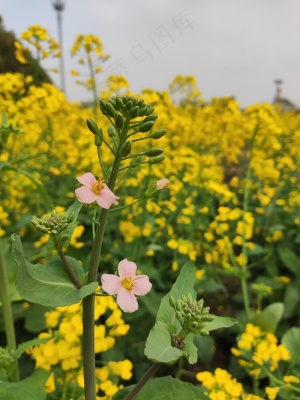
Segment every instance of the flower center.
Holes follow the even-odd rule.
[[[100,193],[104,188],[104,182],[103,180],[99,178],[93,185],[92,187],[92,191],[97,195],[101,194]]]
[[[126,277],[121,280],[121,284],[126,290],[131,291],[132,291],[134,286],[137,283],[132,281],[132,277]]]

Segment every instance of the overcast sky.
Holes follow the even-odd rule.
[[[90,100],[90,94],[84,89],[74,83],[74,78],[70,76],[69,70],[78,68],[75,60],[70,58],[70,49],[74,43],[76,34],[94,34],[100,37],[104,44],[104,50],[112,56],[103,66],[104,71],[99,82],[100,87],[109,74],[124,74],[128,78],[132,91],[138,92],[143,88],[150,87],[158,91],[165,90],[176,75],[195,75],[205,100],[230,95],[235,96],[242,106],[273,100],[275,92],[274,78],[284,80],[282,95],[300,107],[300,0],[65,0],[65,9],[63,13],[63,44],[66,74],[66,92],[71,101]],[[50,0],[0,0],[0,13],[4,20],[5,29],[13,31],[18,36],[32,24],[41,24],[57,39],[57,17]],[[60,84],[59,76],[51,75],[56,83]],[[50,63],[52,67],[59,67],[58,61]]]

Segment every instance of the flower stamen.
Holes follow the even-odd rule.
[[[104,182],[103,180],[99,178],[93,185],[92,187],[92,191],[97,195],[99,195],[102,190],[103,190],[105,186],[104,187]]]
[[[133,281],[132,280],[132,276],[128,277],[126,277],[121,280],[121,284],[126,290],[131,291],[133,290],[134,286],[137,283]]]

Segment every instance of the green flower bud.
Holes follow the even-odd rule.
[[[122,147],[121,151],[122,157],[125,157],[129,155],[131,151],[132,145],[131,146],[131,141],[126,141]]]
[[[159,116],[155,114],[151,114],[145,118],[143,122],[151,121],[155,121],[158,117]]]
[[[181,300],[178,300],[176,303],[176,308],[178,311],[182,311],[182,304]]]
[[[154,123],[153,121],[149,121],[142,123],[136,130],[137,132],[141,132],[143,133],[149,131],[152,127]]]
[[[108,103],[107,106],[107,114],[112,118],[114,118],[116,114],[116,111],[111,103]]]
[[[40,226],[42,225],[36,227],[42,232],[42,233],[47,234],[49,233],[48,229],[44,226]]]
[[[182,300],[185,304],[187,301],[187,297],[184,295],[182,295]]]
[[[72,222],[73,221],[75,217],[75,213],[71,212],[67,217],[67,222],[68,224]]]
[[[150,136],[152,139],[158,139],[165,135],[167,132],[167,130],[165,129],[162,129],[158,130],[152,133]]]
[[[139,115],[140,117],[145,115],[146,109],[147,111],[147,106],[145,106],[139,109]]]
[[[169,297],[169,302],[172,307],[175,308],[176,305],[176,301],[174,297],[172,296]]]
[[[203,315],[209,314],[210,307],[205,307],[204,309],[203,307],[202,314]]]
[[[116,131],[113,125],[111,123],[108,128],[108,133],[109,137],[115,137],[116,135]]]
[[[63,242],[68,240],[68,234],[65,234],[60,236],[60,240]]]
[[[149,158],[148,163],[152,165],[155,164],[162,162],[166,157],[164,156],[166,155],[160,155],[155,157]]]
[[[141,161],[142,163],[143,157],[144,156],[139,156],[137,157],[132,159],[130,163],[130,164],[134,169]]]
[[[94,139],[94,143],[97,147],[101,147],[102,143],[102,138],[99,136],[95,136]]]
[[[148,106],[146,111],[145,112],[146,117],[147,116],[153,113],[154,109],[154,108],[150,106],[151,107]]]
[[[202,299],[200,299],[197,304],[198,307],[201,312],[204,304],[204,300]]]
[[[99,127],[98,126],[95,121],[94,121],[91,119],[87,118],[86,120],[86,124],[87,124],[89,130],[95,135],[100,135]]]
[[[120,97],[116,97],[116,108],[120,110],[122,110],[123,106],[123,103],[121,98]]]
[[[118,129],[122,129],[124,125],[124,118],[119,112],[115,119],[115,124]]]
[[[131,100],[129,100],[126,104],[126,109],[129,111],[132,109],[133,105]]]
[[[140,107],[136,106],[134,107],[130,110],[130,111],[129,115],[131,119],[135,118],[139,116],[139,108]]]
[[[152,148],[148,150],[143,153],[148,157],[154,157],[159,155],[165,151],[161,148]]]
[[[108,100],[108,104],[111,103],[109,104],[113,104],[112,105],[115,109],[116,105],[116,99],[117,98],[113,97]]]
[[[99,103],[100,109],[103,115],[107,115],[108,113],[108,106],[106,101],[102,99],[101,98]]]
[[[209,332],[207,330],[203,329],[202,328],[199,332],[200,335],[203,336],[208,336],[209,334]]]

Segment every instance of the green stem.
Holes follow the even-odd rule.
[[[83,342],[82,346],[83,352],[83,364],[85,388],[85,400],[96,400],[96,386],[95,363],[94,338],[94,295],[89,295],[83,299]],[[99,218],[99,224],[97,228],[92,250],[88,278],[88,283],[97,281],[99,263],[105,229],[109,210],[107,209],[102,209]],[[107,185],[113,191],[115,186],[122,158],[121,151],[124,142],[120,141]],[[128,129],[129,121],[126,121],[125,126],[125,133]]]
[[[10,300],[9,285],[7,273],[2,246],[1,239],[0,240],[0,298],[2,302],[2,306],[3,312],[5,329],[8,349],[13,351],[17,349],[16,343],[16,339],[14,327],[14,322],[11,302]],[[17,358],[14,361],[14,370],[10,378],[11,381],[16,382],[20,380],[18,361]]]
[[[148,381],[157,371],[160,368],[161,364],[159,363],[154,363],[146,373],[135,386],[133,390],[123,399],[126,400],[132,400],[135,396],[143,387]]]
[[[128,205],[123,206],[110,209],[109,211],[111,212],[112,211],[116,211],[130,207],[139,202],[146,199],[147,198],[143,197],[139,199]]]
[[[80,289],[82,286],[82,284],[74,272],[67,259],[57,238],[58,237],[53,237],[54,242],[57,250],[62,261],[70,277],[74,283],[77,289]]]

